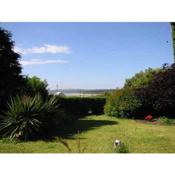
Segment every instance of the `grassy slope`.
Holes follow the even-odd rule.
[[[113,141],[116,139],[120,139],[128,145],[130,152],[135,153],[175,153],[175,126],[165,126],[146,124],[132,120],[124,119],[117,119],[108,117],[103,115],[104,116],[91,116],[81,120],[77,121],[71,129],[68,127],[64,129],[63,135],[66,141],[73,152],[78,152],[78,146],[77,135],[77,131],[80,130],[79,138],[80,136],[80,141],[81,149],[85,148],[83,152],[94,153],[110,153],[114,152],[113,145]],[[10,153],[11,152],[15,153],[19,152],[34,153],[59,153],[68,152],[66,148],[56,139],[53,141],[47,141],[49,142],[41,141],[30,142],[16,143],[6,143],[1,140],[0,143],[0,152]]]

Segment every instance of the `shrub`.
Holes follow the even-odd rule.
[[[133,115],[136,115],[138,110],[140,109],[141,105],[140,101],[131,93],[127,94],[126,94],[120,97],[118,101],[119,107],[118,109],[119,113],[119,117],[136,117]]]
[[[126,79],[124,87],[121,89],[116,89],[116,91],[112,93],[108,96],[106,104],[104,110],[106,114],[110,116],[123,117],[128,117],[144,119],[144,116],[148,113],[153,111],[149,104],[148,103],[144,103],[143,98],[138,97],[135,93],[135,91],[139,88],[147,87],[153,80],[154,76],[158,73],[161,72],[161,69],[153,69],[149,68],[144,71],[145,72],[142,71],[136,74],[131,78],[130,79]]]
[[[75,117],[72,119],[78,119],[76,118],[82,117],[88,115],[96,115],[103,114],[104,106],[106,99],[101,97],[57,97],[57,103],[59,104],[60,108],[62,108],[66,113],[71,115]]]
[[[165,64],[161,69],[151,70],[153,69],[148,69],[147,71],[137,74],[132,78],[126,81],[124,88],[120,90],[115,90],[117,91],[107,98],[107,102],[105,106],[105,113],[109,115],[116,116],[121,116],[130,117],[133,115],[137,118],[144,119],[144,116],[150,113],[154,115],[164,115],[170,118],[174,118],[175,108],[175,64],[169,65]]]
[[[160,117],[159,117],[158,121],[160,124],[171,125],[172,123],[172,121],[166,117],[164,116]]]
[[[108,98],[105,107],[105,113],[108,115],[118,117],[134,117],[135,115],[140,109],[142,105],[138,99],[134,95],[132,91],[133,90],[126,89],[128,90],[124,89],[123,90],[119,90],[113,94],[110,95],[112,96]]]
[[[47,136],[54,131],[57,127],[58,126],[64,123],[69,119],[65,118],[67,117],[64,112],[60,110],[57,104],[56,98],[51,98],[45,102],[40,98],[42,97],[38,96],[38,95],[34,97],[30,97],[26,96],[20,97],[18,96],[11,100],[9,104],[8,103],[9,108],[7,112],[4,113],[1,117],[1,121],[0,130],[3,136],[4,137],[8,137],[12,139],[27,140],[31,140],[36,139]]]
[[[163,115],[168,116],[173,118],[174,117],[175,109],[175,64],[170,65],[172,66],[165,65],[163,66],[162,71],[156,74],[153,79],[151,83],[146,87],[140,88],[136,90],[135,94],[142,102],[145,106],[150,106],[151,109],[152,107],[152,111],[151,112],[155,113],[157,115]]]
[[[105,114],[109,115],[110,116],[118,116],[118,114],[116,110],[114,109],[118,108],[119,104],[117,103],[116,102],[120,96],[123,96],[121,95],[125,92],[124,91],[123,89],[118,89],[114,91],[109,94],[107,98],[106,103],[104,107],[104,110]]]
[[[8,137],[12,139],[16,138],[26,140],[31,139],[31,137],[35,137],[38,132],[40,131],[42,122],[39,120],[40,114],[42,110],[42,105],[40,98],[37,96],[33,98],[21,98],[17,96],[8,103],[9,110],[3,115],[1,117],[1,122],[0,129],[3,134],[3,137]]]
[[[129,88],[136,89],[141,87],[145,87],[150,84],[150,83],[153,79],[156,74],[162,70],[158,68],[156,69],[149,68],[145,70],[135,74],[132,78],[128,79],[126,79],[125,83],[124,88]]]
[[[72,121],[72,117],[64,112],[64,110],[59,108],[61,107],[59,105],[57,102],[57,101],[56,97],[52,97],[43,104],[43,111],[41,120],[43,123],[43,127],[44,133],[49,134],[51,134],[56,131],[59,126],[67,123]]]

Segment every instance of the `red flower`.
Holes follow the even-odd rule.
[[[152,115],[147,115],[145,118],[145,120],[150,121],[154,118],[153,117]]]

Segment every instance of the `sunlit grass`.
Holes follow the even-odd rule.
[[[113,118],[103,115],[99,116],[90,116],[85,118],[78,121],[72,126],[64,127],[64,130],[60,133],[64,141],[68,144],[72,151],[70,152],[77,153],[79,149],[86,153],[115,153],[113,145],[115,139],[119,139],[126,144],[129,149],[129,153],[175,153],[175,125],[169,126],[158,125],[146,124],[142,122],[128,119],[121,119]],[[37,141],[29,142],[11,143],[7,141],[0,140],[0,152],[7,153],[67,153],[68,151],[66,147],[60,142],[58,137],[51,141]],[[78,147],[78,142],[80,143]],[[63,128],[59,129],[62,130]]]

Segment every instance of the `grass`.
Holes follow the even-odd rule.
[[[6,140],[0,140],[0,152],[3,153],[67,153],[68,151],[64,144],[62,143],[67,143],[69,147],[73,153],[83,152],[88,153],[115,153],[113,143],[115,139],[120,139],[128,148],[130,153],[175,153],[175,125],[170,126],[166,125],[159,125],[147,124],[135,120],[127,119],[119,119],[113,118],[103,115],[100,116],[89,116],[83,119],[76,121],[71,127],[67,126],[58,130],[58,133],[61,137],[63,142],[61,143],[59,137],[55,137],[55,139],[51,141],[43,141],[23,142],[17,143]]]

